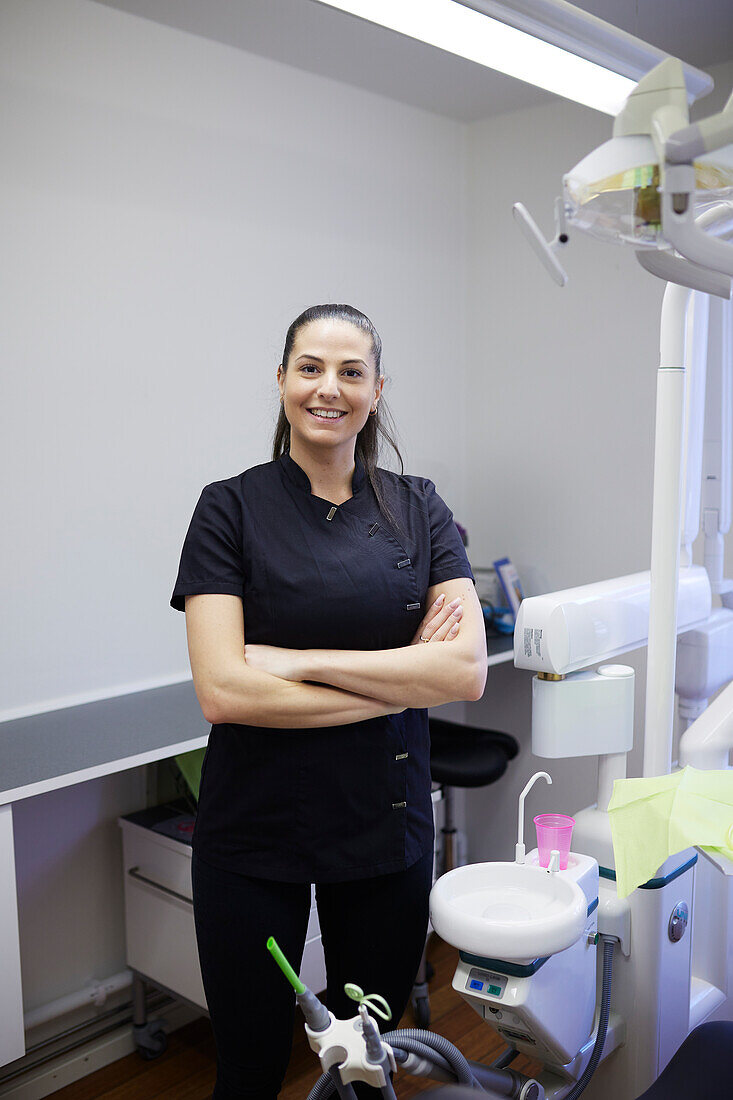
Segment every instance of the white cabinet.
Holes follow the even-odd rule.
[[[140,823],[151,810],[118,819],[122,829],[127,960],[128,967],[145,978],[204,1010],[206,1005],[198,959],[191,895],[191,848],[189,843],[155,831],[149,826]],[[311,908],[304,954],[300,970],[301,979],[316,993],[325,989],[325,968],[314,893],[312,888]]]

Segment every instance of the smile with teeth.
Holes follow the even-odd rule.
[[[335,419],[339,419],[346,414],[345,411],[340,410],[326,409],[313,408],[306,411],[319,418]]]

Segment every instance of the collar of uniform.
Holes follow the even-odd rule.
[[[309,478],[303,469],[292,459],[287,450],[280,457],[279,461],[286,475],[294,484],[312,494],[312,488]],[[352,479],[352,494],[356,494],[362,487],[366,478],[365,468],[359,457],[355,455],[355,467]]]

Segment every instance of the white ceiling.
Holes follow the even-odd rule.
[[[100,3],[240,49],[462,121],[474,121],[483,117],[549,100],[553,97],[528,85],[310,0],[95,0]],[[583,0],[575,5],[700,68],[733,59],[733,0]]]

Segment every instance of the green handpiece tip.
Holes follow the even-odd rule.
[[[274,938],[270,936],[267,941],[267,947],[280,967],[283,973],[295,990],[297,994],[303,993],[306,988],[292,968],[285,957]]]

